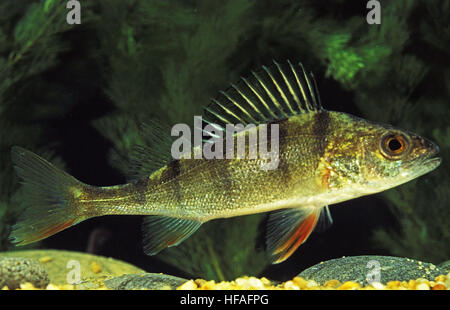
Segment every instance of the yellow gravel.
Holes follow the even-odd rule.
[[[178,287],[177,290],[450,290],[450,272],[446,275],[442,275],[438,276],[432,281],[422,278],[406,281],[391,281],[385,284],[374,282],[366,286],[361,286],[358,282],[349,281],[342,283],[337,280],[330,280],[324,283],[324,285],[319,285],[315,280],[307,280],[300,277],[295,277],[291,280],[278,284],[271,281],[266,278],[246,277],[240,277],[233,281],[224,281],[216,283],[214,280],[207,281],[202,279],[190,280]],[[45,288],[48,290],[77,290],[77,285],[60,285],[50,284]],[[20,290],[39,290],[30,283],[25,283],[20,285]],[[104,285],[100,285],[95,289],[107,289]],[[7,286],[2,288],[2,290],[8,290]]]
[[[91,264],[91,269],[94,274],[97,274],[101,272],[102,270],[102,268],[100,264],[95,261],[94,260]]]
[[[216,283],[215,281],[207,281],[202,279],[192,280],[186,282],[177,288],[179,290],[262,290],[260,289],[269,290],[449,290],[450,288],[450,274],[437,276],[434,281],[429,281],[425,279],[421,278],[415,280],[405,281],[391,281],[385,284],[374,282],[369,285],[363,287],[358,282],[349,281],[342,283],[337,280],[330,280],[321,285],[313,280],[307,280],[300,277],[296,277],[291,280],[278,284],[273,283],[266,278],[259,279],[255,277],[242,277],[230,282],[224,281]]]

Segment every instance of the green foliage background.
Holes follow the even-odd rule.
[[[424,1],[416,0],[381,1],[382,17],[380,25],[367,25],[365,2],[329,1],[262,1],[240,0],[219,1],[197,0],[133,0],[81,1],[82,22],[80,26],[66,24],[66,1],[3,0],[0,4],[0,250],[14,249],[7,240],[10,229],[20,211],[21,193],[9,159],[10,146],[20,145],[47,157],[62,167],[65,141],[56,133],[66,120],[77,116],[108,143],[109,167],[126,176],[126,165],[134,145],[143,143],[137,128],[142,121],[157,119],[170,124],[182,122],[189,123],[219,90],[273,59],[299,61],[315,73],[324,98],[335,98],[331,105],[334,109],[351,112],[372,120],[388,123],[415,131],[434,140],[441,148],[443,163],[436,172],[382,194],[399,223],[397,228],[386,227],[373,232],[373,245],[392,254],[438,263],[450,257],[449,199],[450,99],[450,2],[443,0]],[[268,264],[264,253],[254,251],[254,240],[261,215],[210,222],[180,246],[163,252],[159,258],[193,276],[211,279],[231,279],[243,274],[260,274]],[[109,181],[99,178],[91,181],[105,184]],[[340,94],[352,100],[340,100]],[[320,85],[334,85],[331,90]]]

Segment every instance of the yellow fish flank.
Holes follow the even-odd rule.
[[[213,124],[218,131],[225,131],[226,124],[254,125],[259,138],[265,128],[269,137],[277,129],[277,169],[265,170],[260,167],[270,160],[263,157],[254,158],[249,155],[251,149],[260,147],[261,140],[251,141],[248,129],[234,134],[233,141],[237,146],[238,136],[247,140],[243,157],[235,156],[231,159],[173,159],[168,151],[166,164],[148,171],[144,169],[151,166],[155,146],[148,147],[138,160],[142,165],[139,179],[126,184],[108,187],[96,187],[82,183],[35,154],[20,147],[12,147],[12,159],[16,170],[29,194],[29,206],[13,229],[10,237],[18,246],[40,240],[91,217],[116,214],[147,215],[144,220],[144,252],[153,255],[167,247],[177,245],[194,233],[203,223],[213,219],[267,212],[266,248],[275,264],[284,261],[308,238],[322,215],[331,222],[328,205],[389,189],[409,181],[431,171],[440,165],[441,159],[437,157],[438,147],[428,140],[408,131],[369,121],[344,113],[328,111],[322,107],[315,82],[304,70],[301,64],[295,65],[289,62],[282,65],[275,62],[272,66],[241,80],[219,95],[205,110],[205,123]],[[170,132],[159,132],[156,126],[148,125],[153,135],[170,138]],[[200,151],[201,145],[189,150],[193,154]],[[276,146],[268,139],[268,150]],[[203,137],[214,135],[204,130]]]

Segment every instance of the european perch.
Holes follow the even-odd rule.
[[[276,63],[232,85],[205,109],[205,119],[218,130],[225,131],[225,124],[255,124],[258,132],[263,125],[278,124],[278,168],[270,170],[260,168],[267,158],[247,158],[251,145],[246,146],[244,158],[224,159],[174,159],[169,156],[166,163],[136,180],[126,184],[107,187],[95,187],[83,183],[31,152],[19,147],[12,147],[12,159],[16,170],[28,192],[30,205],[14,227],[10,237],[19,246],[40,240],[92,217],[116,214],[146,215],[144,222],[144,251],[152,256],[167,247],[177,245],[194,233],[202,224],[210,220],[264,212],[269,212],[266,234],[266,246],[275,264],[284,261],[307,239],[321,217],[331,222],[328,205],[389,189],[409,181],[433,170],[439,166],[438,146],[414,133],[385,124],[376,123],[344,113],[325,110],[322,106],[314,79],[305,72],[301,64],[295,65],[289,62],[283,65]],[[140,152],[142,167],[149,167],[154,151],[150,145],[147,152]],[[152,132],[161,137],[170,136],[169,132]],[[247,130],[235,134],[236,140],[239,135],[249,135]],[[194,154],[201,145],[191,149]],[[211,136],[211,132],[204,131],[205,136]]]

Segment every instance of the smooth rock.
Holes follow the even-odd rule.
[[[141,274],[133,274],[125,275],[104,281],[105,286],[110,289],[121,290],[146,289],[155,290],[170,289],[172,290],[189,280],[173,276],[163,274],[149,273],[143,273]]]

